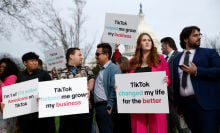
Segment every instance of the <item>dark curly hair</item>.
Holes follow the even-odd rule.
[[[182,49],[185,49],[186,48],[186,44],[184,40],[185,39],[189,38],[190,35],[196,30],[198,30],[200,33],[200,28],[196,26],[187,26],[189,27],[185,27],[180,34],[180,44]]]
[[[18,67],[11,59],[7,58],[2,58],[0,61],[0,65],[3,63],[7,64],[6,65],[6,67],[3,73],[1,74],[0,75],[0,81],[1,79],[4,83],[5,78],[6,78],[11,75],[17,75],[19,71]]]

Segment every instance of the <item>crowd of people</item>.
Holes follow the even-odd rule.
[[[115,45],[115,49],[114,53],[109,43],[101,43],[97,45],[95,56],[99,69],[98,73],[93,72],[92,69],[87,66],[82,65],[82,54],[80,48],[69,48],[66,52],[66,66],[59,69],[54,68],[50,73],[42,69],[42,62],[37,54],[33,52],[25,53],[22,57],[23,64],[25,65],[25,70],[20,72],[16,64],[10,58],[4,58],[0,59],[0,98],[1,102],[0,125],[0,133],[56,133],[55,117],[43,118],[38,118],[38,113],[34,113],[3,120],[4,104],[2,101],[2,87],[37,78],[41,81],[69,79],[80,77],[87,77],[89,97],[89,113],[83,114],[61,116],[59,119],[59,133],[90,133],[94,132],[94,125],[97,125],[97,129],[99,133],[180,133],[219,133],[220,117],[220,57],[215,49],[200,48],[201,35],[200,30],[197,26],[189,26],[184,28],[180,34],[180,44],[183,50],[182,52],[178,52],[175,42],[171,37],[165,37],[161,39],[162,52],[164,55],[159,54],[157,49],[154,44],[152,37],[147,33],[141,33],[138,37],[134,56],[130,60],[119,53],[119,41]],[[131,114],[121,114],[117,113],[117,105],[116,94],[117,88],[115,84],[115,74],[151,72],[157,71],[165,71],[166,73],[164,80],[167,84],[169,107],[169,113]]]

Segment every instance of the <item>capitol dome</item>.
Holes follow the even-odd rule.
[[[142,4],[140,4],[140,10],[138,16],[139,14],[139,22],[137,30],[138,32],[138,36],[142,33],[146,32],[146,33],[150,34],[154,42],[155,46],[156,47],[157,47],[158,52],[161,53],[161,47],[160,42],[157,38],[153,31],[145,22],[144,18],[144,14],[142,10]],[[124,51],[123,55],[129,58],[133,57],[135,51],[136,45],[125,45],[125,53]]]

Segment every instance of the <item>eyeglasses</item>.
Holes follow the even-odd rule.
[[[104,54],[104,52],[100,53],[96,52],[95,54],[97,57],[101,55],[102,54]]]

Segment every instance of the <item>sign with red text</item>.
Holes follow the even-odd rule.
[[[115,77],[117,89],[116,88],[118,113],[169,113],[168,103],[167,84],[164,80],[166,76],[165,71],[161,71],[159,72],[149,72],[139,73],[121,74],[117,74]]]
[[[104,32],[102,37],[102,41],[104,42],[111,43],[116,43],[116,41],[119,41],[120,44],[131,45],[136,45],[137,29],[139,21],[139,17],[136,15],[115,14],[111,13],[106,13],[105,19],[105,23]]]
[[[15,84],[8,86],[6,86],[2,88],[2,92],[3,102],[5,105],[3,113],[3,119],[19,116],[36,112],[38,111],[37,99],[38,95],[38,79],[34,79],[32,80],[31,80]]]
[[[39,105],[39,118],[45,117],[58,116],[68,115],[72,114],[76,114],[89,113],[88,91],[87,88],[87,79],[86,77],[82,77],[80,78],[66,79],[49,81],[41,82],[39,84],[39,98],[40,96]]]
[[[59,68],[61,68],[65,66],[66,62],[65,53],[63,48],[61,47],[57,47],[57,48],[49,50],[45,52],[45,57],[47,69],[49,71],[53,69],[51,68],[55,68],[54,67],[58,69]]]

